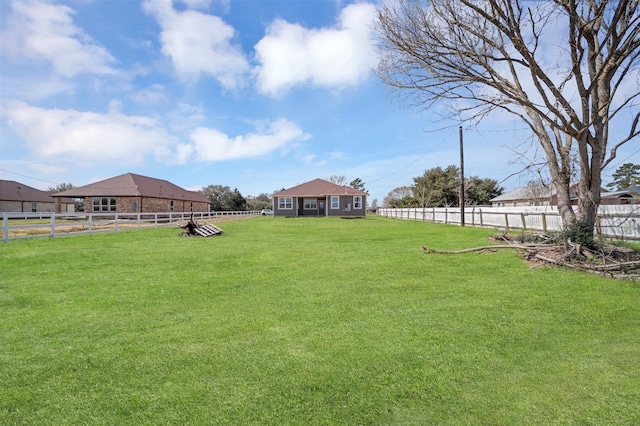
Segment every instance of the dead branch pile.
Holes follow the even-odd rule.
[[[552,265],[585,271],[590,273],[609,276],[619,279],[640,280],[640,254],[630,249],[611,245],[607,245],[596,251],[588,249],[580,245],[567,241],[565,245],[547,243],[537,244],[522,244],[511,241],[504,235],[498,238],[509,243],[483,246],[453,251],[445,251],[430,249],[424,246],[422,247],[424,252],[430,254],[457,254],[461,253],[494,251],[502,249],[511,249],[518,250],[529,263],[532,270],[544,265]]]

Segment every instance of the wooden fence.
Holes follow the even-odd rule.
[[[2,213],[3,242],[24,238],[31,238],[54,237],[64,235],[92,234],[99,232],[116,232],[123,229],[137,229],[145,227],[175,226],[182,221],[189,221],[192,212],[140,213],[68,213],[58,214],[42,212],[44,213]],[[215,212],[193,212],[194,219],[198,221],[205,220],[222,221],[259,216],[261,211],[219,211]]]
[[[475,207],[467,206],[465,210],[464,221],[467,226],[489,227],[508,230],[512,229],[538,231],[562,231],[562,223],[557,207]],[[596,233],[600,236],[606,238],[630,240],[640,240],[640,205],[609,205],[599,207],[596,228]],[[459,208],[409,208],[397,209],[381,208],[377,210],[377,215],[392,218],[454,224],[461,224],[461,213]]]

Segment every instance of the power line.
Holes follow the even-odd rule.
[[[637,150],[629,155],[625,158],[619,161],[616,165],[612,165],[611,167],[617,167],[624,163],[627,160],[634,155],[640,153],[640,149]]]
[[[61,185],[61,183],[60,182],[56,182],[45,180],[24,175],[9,171],[4,169],[0,169],[0,171],[2,171],[11,174],[29,179],[35,180],[48,183],[52,183],[57,185]]]
[[[444,143],[450,138],[453,133],[451,133],[443,139],[437,144],[416,159],[400,168],[377,179],[366,182],[369,184],[373,183],[378,182],[385,179],[406,169],[412,165],[418,162]]]

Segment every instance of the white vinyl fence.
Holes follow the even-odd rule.
[[[465,211],[465,225],[469,226],[490,227],[501,229],[513,229],[539,231],[545,232],[562,230],[562,223],[557,207],[478,207],[466,206]],[[607,205],[599,207],[596,228],[596,233],[601,237],[629,240],[640,240],[640,205]],[[453,224],[461,224],[461,213],[459,208],[407,208],[399,209],[381,208],[377,210],[377,215],[392,218]]]
[[[3,242],[16,239],[25,238],[53,237],[62,235],[91,234],[99,232],[112,232],[124,229],[132,229],[145,227],[176,226],[178,222],[190,220],[192,212],[142,213],[68,213],[58,214],[42,212],[43,213],[2,213],[2,222]],[[205,219],[220,220],[238,219],[246,217],[259,216],[261,211],[218,211],[214,212],[193,212],[193,217],[196,221]]]

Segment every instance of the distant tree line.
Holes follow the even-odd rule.
[[[384,206],[392,208],[437,207],[459,206],[460,171],[458,167],[451,165],[444,169],[437,167],[425,171],[423,175],[413,178],[413,185],[398,187],[388,193],[384,200]],[[490,200],[502,194],[504,190],[495,179],[474,177],[465,178],[465,205],[490,205]],[[614,180],[607,185],[610,190],[618,191],[640,184],[640,164],[626,163],[616,169],[612,176]],[[545,185],[535,181],[530,181],[526,188],[532,200],[538,200],[547,196],[550,185]]]
[[[460,169],[454,165],[450,165],[444,169],[437,167],[427,170],[421,176],[413,177],[413,185],[399,187],[390,192],[384,200],[384,205],[393,208],[434,207],[447,207],[459,205]],[[488,205],[491,199],[502,194],[504,190],[495,179],[481,178],[475,176],[465,179],[465,205]]]

